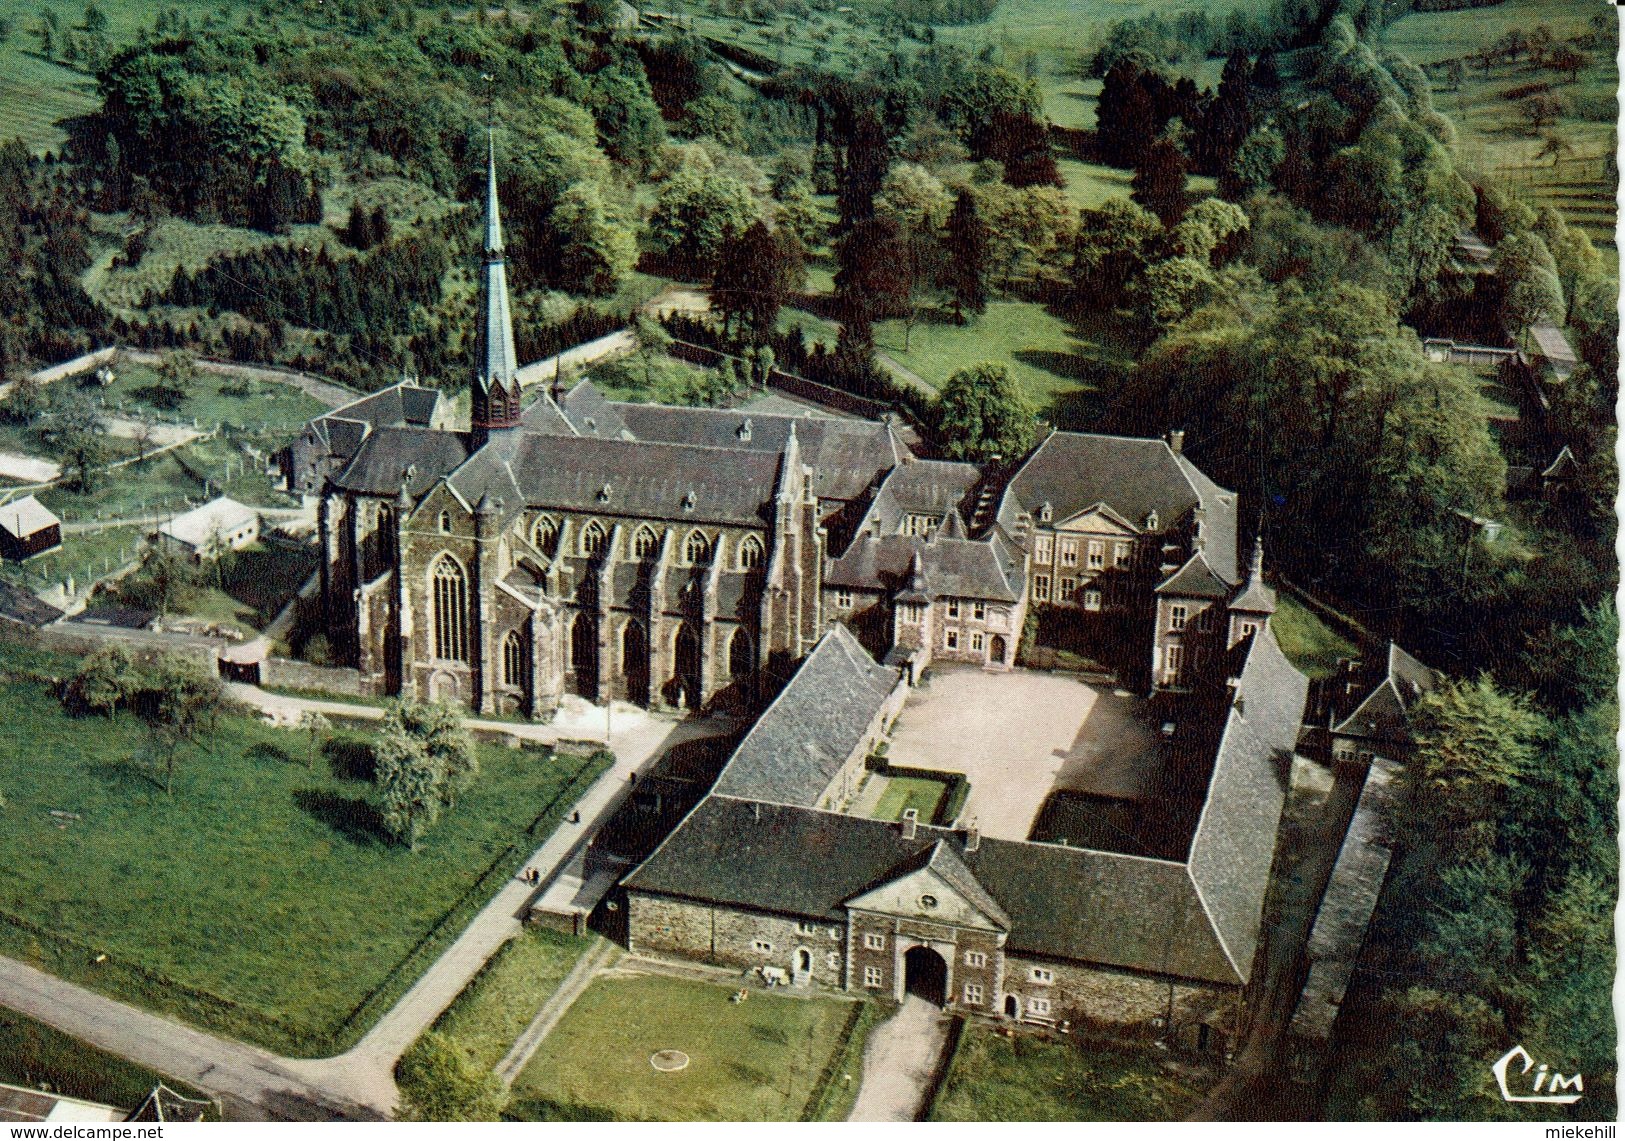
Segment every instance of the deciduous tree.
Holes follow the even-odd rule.
[[[1002,363],[985,362],[954,372],[938,396],[937,429],[945,454],[956,459],[983,460],[998,456],[1012,461],[1025,454],[1035,434],[1037,410],[1030,397]]]

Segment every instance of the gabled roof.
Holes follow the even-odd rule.
[[[43,627],[63,617],[63,611],[42,601],[30,592],[0,578],[0,617],[35,627]]]
[[[630,439],[634,437],[617,407],[606,399],[598,388],[589,382],[583,381],[573,387],[563,398],[560,408],[577,434],[609,439]]]
[[[215,534],[222,534],[258,521],[258,511],[234,500],[223,496],[177,516],[158,527],[159,533],[194,547],[203,547]]]
[[[846,627],[838,622],[822,637],[787,684],[740,743],[716,782],[716,793],[796,805],[814,806],[855,750],[862,746],[865,732],[901,680],[897,671],[877,664]]]
[[[1227,599],[1232,591],[1232,586],[1216,573],[1201,550],[1189,557],[1184,565],[1156,588],[1156,593],[1170,596]]]
[[[930,596],[974,598],[1008,602],[1017,601],[1023,588],[1020,558],[1002,534],[996,532],[981,541],[941,537],[940,532],[928,540],[919,536],[887,535],[878,538],[865,534],[855,538],[841,557],[828,563],[824,578],[825,585],[876,591],[906,590],[914,557],[919,555]]]
[[[59,525],[61,520],[38,501],[33,495],[29,495],[0,505],[0,530],[4,530],[20,540],[52,526]]]
[[[415,428],[386,428],[371,432],[347,466],[333,481],[341,489],[376,495],[397,495],[404,484],[409,496],[417,498],[463,463],[469,455],[467,438],[459,433]]]
[[[927,864],[940,842],[1009,919],[1008,949],[1017,953],[1100,964],[1168,976],[1236,985],[1245,979],[1232,968],[1185,867],[1178,863],[1043,844],[983,839],[975,851],[966,851],[962,834],[921,826],[910,840],[895,823],[711,794],[703,800],[665,842],[624,881],[629,891],[653,893],[823,920],[844,920],[846,901],[896,878],[901,868]]]
[[[1540,472],[1541,477],[1546,479],[1561,478],[1571,478],[1578,474],[1581,466],[1569,447],[1565,444],[1549,466]]]
[[[1332,726],[1332,732],[1339,735],[1367,737],[1400,742],[1409,742],[1408,715],[1417,700],[1439,684],[1439,675],[1403,650],[1396,643],[1390,642],[1383,674],[1378,682],[1347,716]]]

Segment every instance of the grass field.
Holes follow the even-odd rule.
[[[205,744],[184,749],[172,796],[165,796],[143,762],[147,738],[133,717],[75,719],[65,714],[45,685],[8,676],[0,690],[8,714],[0,723],[0,782],[8,801],[0,843],[0,950],[84,985],[284,1051],[324,1053],[366,1027],[341,1023],[380,988],[399,994],[433,957],[413,952],[428,937],[427,952],[456,932],[463,914],[484,901],[524,850],[552,828],[601,763],[552,756],[546,752],[481,747],[481,776],[412,853],[383,839],[370,783],[353,778],[353,765],[306,765],[307,738],[242,717],[225,716]],[[331,749],[336,758],[354,760],[353,746]],[[48,814],[51,809],[78,814],[68,822]]]
[[[949,790],[948,782],[933,778],[899,777],[890,777],[871,815],[875,819],[894,821],[900,820],[904,811],[910,808],[916,809],[920,820],[928,823],[933,822]]]
[[[487,1071],[495,1067],[591,944],[590,939],[579,939],[542,929],[528,929],[505,944],[433,1026],[446,1037],[479,1069]]]
[[[1073,322],[1038,304],[1016,301],[994,301],[981,318],[967,325],[922,320],[914,327],[909,349],[905,352],[903,323],[889,320],[876,325],[876,342],[879,349],[938,389],[958,370],[985,361],[1004,363],[1037,402],[1041,411],[1053,416],[1070,416],[1073,406],[1109,389],[1131,361],[1130,350],[1112,330],[1109,316],[1095,320],[1087,327]]]
[[[1008,1041],[993,1029],[974,1023],[967,1026],[946,1080],[928,1118],[945,1122],[1178,1121],[1199,1103],[1203,1092],[1193,1081],[1169,1070],[1166,1055],[1147,1049],[1130,1049],[1018,1035]]]
[[[150,529],[138,526],[121,526],[90,532],[65,535],[63,546],[55,551],[36,556],[19,565],[7,563],[0,567],[0,575],[36,589],[61,582],[71,575],[77,585],[99,578],[138,556]]]
[[[1341,635],[1295,598],[1283,592],[1278,597],[1277,609],[1271,621],[1271,626],[1282,651],[1299,670],[1311,678],[1328,676],[1334,671],[1338,658],[1359,656],[1356,645]]]
[[[184,1096],[203,1096],[182,1083],[81,1042],[49,1026],[8,1009],[0,1008],[0,1082],[34,1088],[46,1088],[61,1095],[134,1110],[160,1081]],[[218,1120],[218,1114],[211,1110],[208,1114],[209,1120]]]
[[[1604,174],[1602,161],[1552,163],[1551,158],[1536,161],[1543,134],[1530,129],[1521,113],[1518,89],[1546,83],[1566,103],[1566,113],[1550,128],[1567,140],[1575,157],[1604,155],[1615,149],[1617,67],[1607,53],[1590,50],[1591,63],[1573,84],[1554,72],[1536,68],[1527,57],[1495,63],[1488,74],[1470,62],[1460,91],[1449,90],[1441,74],[1434,78],[1434,104],[1451,118],[1458,130],[1457,154],[1468,167],[1524,190],[1535,203],[1559,206],[1571,223],[1582,225],[1598,246],[1613,246],[1615,190]],[[1514,28],[1526,33],[1545,23],[1560,41],[1588,32],[1588,16],[1608,9],[1580,0],[1504,0],[1494,6],[1447,12],[1411,13],[1388,27],[1383,43],[1419,64],[1441,62],[1478,52]]]
[[[826,1067],[843,1042],[854,1007],[837,999],[780,997],[753,989],[747,1002],[731,1003],[732,988],[666,977],[611,975],[598,978],[579,998],[516,1081],[509,1115],[524,1120],[794,1121],[808,1112]],[[687,1053],[691,1064],[679,1072],[659,1073],[649,1063],[654,1051],[671,1048]]]
[[[167,419],[194,420],[207,429],[220,422],[258,431],[296,433],[311,419],[328,410],[321,402],[290,385],[200,371],[184,386],[185,397],[174,407],[166,406],[157,390],[165,384],[152,368],[127,361],[115,368],[116,380],[99,393],[111,410],[134,416],[148,410]]]

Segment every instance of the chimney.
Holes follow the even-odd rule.
[[[980,835],[978,822],[973,819],[968,826],[966,834],[964,849],[967,853],[975,852],[979,849]]]
[[[1182,454],[1183,443],[1185,434],[1183,429],[1174,429],[1167,432],[1166,441],[1171,450],[1176,454]]]
[[[915,840],[917,831],[918,813],[917,809],[910,808],[903,811],[901,822],[901,830],[902,838],[906,840]]]

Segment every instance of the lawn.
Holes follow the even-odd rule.
[[[904,811],[914,807],[920,820],[927,823],[934,822],[950,787],[947,782],[939,779],[894,776],[889,778],[871,815],[875,819],[894,821],[900,820]]]
[[[995,300],[979,320],[958,326],[945,319],[919,321],[913,330],[906,351],[903,323],[887,320],[876,325],[876,344],[881,351],[937,389],[956,371],[987,360],[1003,363],[1045,413],[1055,419],[1075,419],[1079,408],[1111,388],[1131,361],[1130,350],[1111,326],[1111,317],[1088,318],[1088,325],[1073,322],[1036,303]]]
[[[856,1013],[851,1002],[836,999],[780,997],[752,989],[747,1002],[731,1003],[732,988],[676,978],[611,974],[597,979],[575,1003],[516,1081],[509,1116],[525,1120],[709,1120],[794,1121],[812,1111],[815,1096],[822,1103],[827,1066],[843,1045]],[[651,1068],[650,1055],[661,1049],[679,1049],[690,1057],[688,1068],[664,1074]]]
[[[63,546],[55,551],[33,557],[20,565],[7,562],[0,567],[0,574],[36,589],[61,582],[71,575],[77,586],[115,570],[138,557],[149,529],[137,526],[119,526],[92,532],[65,535]]]
[[[1333,674],[1338,659],[1359,656],[1358,647],[1340,634],[1294,597],[1284,592],[1279,595],[1276,612],[1271,620],[1271,628],[1282,651],[1299,670],[1311,678],[1325,677]]]
[[[185,386],[185,397],[172,405],[158,391],[166,385],[156,372],[147,366],[126,361],[114,367],[117,379],[100,393],[110,411],[134,417],[149,411],[168,421],[196,421],[206,429],[220,422],[256,430],[295,433],[313,418],[329,410],[321,402],[290,385],[200,371]]]
[[[1566,161],[1559,166],[1534,158],[1543,145],[1542,134],[1529,128],[1521,112],[1522,89],[1545,84],[1565,103],[1565,114],[1550,128],[1568,142],[1576,159],[1609,154],[1615,146],[1617,68],[1612,57],[1594,49],[1586,52],[1593,60],[1573,84],[1554,72],[1535,68],[1527,57],[1495,63],[1488,74],[1469,62],[1460,91],[1449,89],[1442,71],[1434,76],[1434,104],[1452,119],[1458,131],[1457,153],[1467,166],[1523,190],[1535,203],[1559,206],[1571,223],[1580,224],[1600,247],[1613,246],[1616,195],[1599,158],[1594,161]],[[1542,23],[1550,27],[1560,42],[1588,31],[1588,17],[1605,9],[1584,0],[1505,0],[1490,7],[1444,12],[1411,13],[1389,26],[1383,43],[1419,64],[1439,63],[1480,51],[1514,28],[1527,34]]]
[[[0,1082],[34,1088],[46,1088],[61,1095],[134,1110],[160,1081],[182,1095],[201,1098],[202,1094],[183,1083],[91,1046],[42,1023],[8,1009],[0,1008]],[[218,1121],[218,1114],[211,1110],[208,1119]]]
[[[172,796],[165,796],[142,763],[146,738],[134,718],[69,717],[44,685],[5,674],[0,690],[8,714],[0,726],[0,785],[9,801],[0,835],[0,951],[110,994],[285,1052],[324,1055],[353,1041],[414,979],[592,780],[602,762],[481,746],[482,775],[412,853],[383,839],[371,784],[356,777],[362,741],[329,748],[334,763],[306,767],[307,738],[238,716],[224,716],[204,746],[185,748]],[[12,648],[3,647],[0,667],[12,662]]]
[[[493,1070],[592,943],[591,939],[580,939],[543,929],[528,929],[506,943],[432,1027],[447,1038],[480,1070]]]
[[[1020,1033],[1008,1040],[993,1029],[974,1023],[967,1025],[947,1077],[928,1118],[935,1122],[1181,1121],[1201,1101],[1203,1091],[1188,1078],[1170,1071],[1167,1056],[1149,1049],[1134,1049],[1062,1039],[1054,1041]]]

